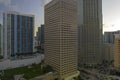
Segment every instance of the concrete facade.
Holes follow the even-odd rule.
[[[103,56],[105,61],[106,61],[110,62],[114,60],[114,45],[109,43],[104,43],[103,46],[103,53],[104,55]]]
[[[80,66],[85,64],[86,65],[93,65],[100,64],[102,61],[102,0],[78,0],[78,49],[79,47],[78,52],[78,63]]]
[[[77,70],[77,62],[78,44],[78,36],[77,29],[78,31],[77,22],[77,1],[75,0],[53,0],[45,6],[45,25],[44,29],[45,39],[45,63],[53,67],[53,68],[58,74],[58,80],[70,80],[74,77],[78,76],[79,72]]]
[[[114,67],[119,68],[120,68],[120,34],[115,34],[114,49]]]
[[[2,41],[1,37],[2,39],[1,34],[2,36],[1,32],[2,34],[2,25],[0,23],[0,56],[4,56],[3,55],[1,52],[2,48],[1,49],[2,45],[1,47],[2,42],[1,39]]]

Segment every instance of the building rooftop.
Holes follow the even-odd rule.
[[[120,34],[115,34],[115,38],[120,38]]]
[[[54,5],[55,4],[59,1],[61,1],[71,3],[71,2],[76,5],[77,4],[72,2],[74,1],[78,1],[76,0],[52,0],[44,6],[47,8],[49,8],[49,7]]]
[[[14,11],[6,11],[2,13],[8,14],[12,14],[24,16],[34,17],[34,15],[32,14],[24,14]]]

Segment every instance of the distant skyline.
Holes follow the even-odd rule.
[[[2,15],[3,11],[12,11],[10,10],[14,11],[21,12],[19,13],[31,14],[35,15],[35,27],[39,27],[42,24],[44,24],[44,5],[50,1],[51,0],[33,0],[35,1],[31,0],[0,0],[0,23],[2,23]],[[120,0],[103,0],[103,20],[104,28],[103,26],[104,31],[111,31],[120,30],[120,7],[119,3],[120,5]]]

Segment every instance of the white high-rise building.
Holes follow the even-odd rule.
[[[25,14],[21,14],[17,12],[9,11],[8,12],[4,12],[3,15],[3,21],[2,36],[2,53],[4,54],[4,58],[9,58],[14,55],[15,56],[16,54],[31,53],[33,52],[33,44],[34,28],[34,17],[33,15]]]

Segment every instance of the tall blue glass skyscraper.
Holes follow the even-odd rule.
[[[12,55],[20,54],[24,53],[28,54],[26,53],[32,53],[33,51],[33,44],[34,28],[34,16],[32,15],[20,14],[16,12],[4,12],[3,15],[3,30],[2,28],[3,36],[2,52],[3,53],[5,58],[9,58]]]

